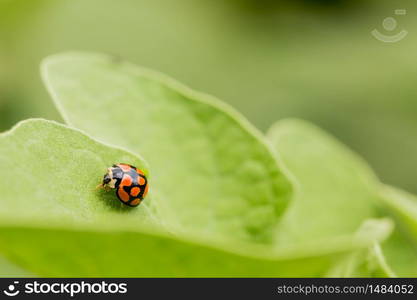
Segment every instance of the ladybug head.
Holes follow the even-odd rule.
[[[104,175],[103,180],[103,185],[107,185],[111,180],[111,178],[109,174],[108,173]]]
[[[114,177],[113,170],[112,168],[108,168],[107,171],[107,173],[103,176],[102,187],[116,188],[115,187],[115,183],[116,181]]]

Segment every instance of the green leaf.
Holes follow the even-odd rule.
[[[387,262],[391,265],[395,272],[401,277],[417,277],[417,197],[401,190],[388,186],[383,186],[381,192],[381,196],[384,201],[386,213],[394,218],[396,226],[396,229],[393,235],[382,244],[383,248],[383,251],[387,258]]]
[[[373,246],[367,249],[363,250],[359,250],[353,253],[343,260],[335,265],[329,272],[327,275],[329,277],[396,277],[397,275],[392,271],[391,267],[387,264],[386,259],[382,251],[380,244],[376,242]]]
[[[278,242],[301,244],[352,231],[363,220],[372,216],[389,216],[395,219],[395,231],[384,243],[375,243],[372,247],[355,252],[329,270],[328,276],[336,277],[375,276],[379,277],[408,276],[417,276],[417,202],[416,197],[392,188],[382,186],[365,163],[347,148],[316,127],[304,121],[294,120],[286,120],[277,123],[269,132],[269,137],[288,168],[296,178],[298,183],[295,198],[283,218],[278,231]]]
[[[135,66],[115,58],[106,55],[73,53],[54,56],[44,61],[42,70],[44,81],[58,108],[67,123],[86,132],[96,138],[107,143],[122,146],[136,153],[141,153],[148,160],[153,176],[151,187],[154,191],[153,208],[158,216],[172,231],[179,232],[191,231],[203,235],[222,236],[235,239],[260,242],[271,242],[276,224],[291,196],[291,186],[273,154],[264,142],[262,137],[243,117],[226,105],[208,96],[195,92],[164,76]]]
[[[4,218],[13,219],[23,217],[44,218],[44,211],[48,211],[50,218],[93,221],[99,219],[110,219],[121,215],[128,224],[136,226],[146,221],[153,222],[152,215],[149,209],[137,210],[128,208],[121,203],[115,200],[115,194],[96,188],[109,166],[119,162],[129,163],[143,169],[147,169],[146,163],[137,156],[120,149],[112,148],[97,142],[80,132],[51,121],[41,120],[28,120],[20,123],[10,131],[0,135],[0,165],[6,176],[2,177],[0,193],[1,198],[0,213]],[[150,195],[148,203],[144,203],[145,208],[152,200]]]
[[[122,205],[113,193],[95,190],[108,164],[121,161],[146,167],[143,160],[123,150],[101,144],[81,132],[53,122],[41,120],[29,120],[21,123],[9,132],[0,135],[0,167],[8,172],[0,183],[0,253],[10,261],[37,275],[48,276],[250,276],[322,276],[337,261],[353,251],[367,248],[374,243],[384,239],[390,231],[390,222],[385,220],[368,221],[356,234],[334,238],[325,244],[306,249],[290,247],[278,251],[270,247],[219,239],[209,239],[203,235],[190,235],[170,234],[159,225],[162,220],[151,211],[152,196],[137,208],[130,208]]]
[[[417,243],[417,196],[411,194],[396,188],[385,185],[381,190],[381,196],[384,201],[384,203],[389,210],[390,214],[398,220],[403,229],[407,231],[410,236],[416,240],[415,242]]]
[[[294,198],[283,217],[278,230],[277,238],[278,244],[286,244],[290,243],[303,244],[353,232],[366,219],[377,215],[374,208],[378,198],[377,193],[378,181],[364,162],[348,149],[333,138],[315,126],[300,120],[284,120],[275,124],[268,133],[269,139],[282,158],[285,165],[295,177],[297,184]]]
[[[30,277],[34,275],[30,273],[15,264],[0,256],[0,277]]]
[[[22,225],[14,224],[8,225],[0,224],[0,249],[10,259],[42,276],[143,277],[298,277],[318,277],[325,276],[328,269],[349,253],[370,247],[375,241],[384,240],[390,231],[391,223],[385,220],[372,221],[372,223],[363,233],[361,229],[357,234],[328,241],[325,247],[297,248],[289,248],[284,251],[274,251],[270,247],[236,243],[226,246],[213,241],[209,242],[196,237],[191,238],[177,237],[156,231],[150,231],[143,227],[138,227],[128,231],[122,230],[102,224],[80,224],[65,228],[56,224],[32,224]]]

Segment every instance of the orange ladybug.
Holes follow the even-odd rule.
[[[104,175],[102,183],[100,186],[106,189],[116,189],[116,194],[120,201],[124,204],[133,207],[138,206],[146,196],[149,188],[147,179],[142,170],[128,164],[120,163],[114,165],[107,169],[107,173]]]

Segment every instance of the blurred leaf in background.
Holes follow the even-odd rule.
[[[199,1],[185,0],[167,1],[53,0],[0,0],[0,129],[9,129],[16,121],[29,117],[42,117],[60,120],[39,79],[38,66],[41,59],[49,54],[70,50],[91,50],[115,54],[137,63],[162,71],[189,85],[220,97],[236,107],[261,129],[265,130],[276,120],[285,117],[298,117],[312,121],[335,135],[363,156],[385,182],[416,192],[417,148],[417,89],[415,85],[417,37],[411,30],[416,27],[417,2],[409,0],[392,2],[387,0],[351,1],[261,1],[242,0],[220,1]],[[382,43],[369,34],[374,28],[391,35],[382,26],[382,21],[392,15],[398,23],[395,33],[404,29],[411,32],[404,40],[393,44]],[[406,9],[406,16],[394,16],[394,9]]]

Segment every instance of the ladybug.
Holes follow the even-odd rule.
[[[124,204],[133,207],[138,206],[142,201],[145,197],[147,193],[149,188],[148,181],[142,170],[128,164],[120,163],[114,165],[107,169],[107,173],[104,175],[102,183],[98,186],[107,190],[112,189],[116,189],[116,194],[120,201]]]

